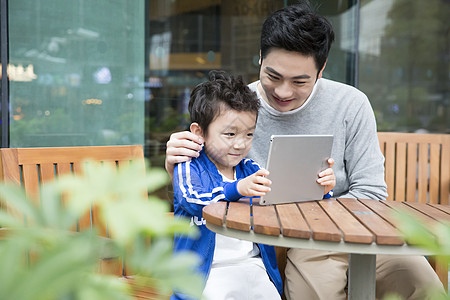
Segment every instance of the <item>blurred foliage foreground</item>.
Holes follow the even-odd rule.
[[[398,222],[398,228],[408,243],[427,250],[431,253],[439,256],[441,260],[440,263],[448,266],[450,262],[450,223],[442,223],[436,222],[435,226],[431,228],[418,219],[403,211],[399,210],[395,215],[395,217]],[[450,300],[450,294],[448,293],[444,294],[439,290],[434,287],[425,287],[426,299],[433,300]],[[403,298],[398,295],[392,294],[391,295],[384,297],[383,300],[402,300]]]
[[[174,233],[197,234],[186,220],[175,219],[170,215],[167,203],[157,198],[146,195],[145,190],[152,192],[168,182],[168,175],[161,169],[147,169],[144,176],[142,170],[142,164],[131,162],[129,166],[114,170],[111,166],[85,162],[83,176],[61,176],[55,181],[41,186],[39,205],[26,197],[23,190],[16,186],[0,184],[0,197],[9,209],[0,211],[0,222],[3,234],[0,240],[0,299],[18,300],[41,299],[131,299],[131,286],[118,276],[98,273],[100,258],[122,257],[138,284],[151,286],[162,294],[170,295],[172,288],[200,298],[202,287],[202,279],[192,273],[199,259],[192,253],[174,255],[171,250]],[[74,232],[80,218],[94,207],[98,208],[100,223],[84,231]],[[98,236],[99,228],[107,224],[108,239]]]

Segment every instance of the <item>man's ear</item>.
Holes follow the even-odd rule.
[[[326,60],[322,68],[318,74],[317,80],[318,79],[322,78],[323,72],[326,66],[327,62],[327,60]]]
[[[261,50],[259,52],[259,65],[261,66],[262,63]]]
[[[195,123],[191,123],[190,127],[190,131],[200,137],[204,138],[204,136],[203,131],[198,123],[194,122]]]

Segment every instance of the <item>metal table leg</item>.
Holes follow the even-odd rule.
[[[375,300],[376,275],[376,255],[358,254],[350,254],[349,257],[348,294],[348,300]]]

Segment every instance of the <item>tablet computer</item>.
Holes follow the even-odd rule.
[[[324,194],[324,187],[317,183],[318,173],[329,167],[327,161],[331,154],[333,139],[333,135],[272,135],[271,139],[266,169],[270,172],[268,177],[272,182],[271,191],[260,199],[260,205],[266,205],[297,202],[316,200],[322,199]]]

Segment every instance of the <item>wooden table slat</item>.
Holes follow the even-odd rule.
[[[391,201],[381,200],[380,202],[384,203],[385,204],[395,210],[400,212],[404,211],[403,212],[407,213],[416,218],[420,221],[426,224],[432,228],[434,228],[438,222],[434,219],[423,213],[406,204],[408,202]]]
[[[391,201],[381,200],[383,201],[379,201],[390,207],[394,210],[399,212],[403,212],[408,214],[416,218],[421,222],[427,226],[429,228],[435,228],[438,223],[439,225],[439,222],[425,214],[419,211],[408,205],[407,206],[407,202]],[[414,244],[414,242],[412,241],[407,241],[408,244]],[[437,237],[433,235],[435,239]]]
[[[450,215],[427,204],[421,203],[409,202],[405,202],[406,205],[411,207],[422,212],[424,214],[438,221],[443,223],[448,222],[446,223],[450,222]]]
[[[208,205],[203,208],[203,218],[208,222],[215,225],[219,226],[223,226],[224,221],[227,207],[227,203],[225,202],[218,202],[217,204],[213,205]]]
[[[228,211],[225,223],[227,228],[235,229],[249,232],[251,229],[250,211],[250,207],[247,203],[233,202],[229,202]]]
[[[450,205],[443,205],[431,204],[427,204],[433,207],[450,215]]]
[[[375,243],[382,245],[400,245],[405,244],[399,232],[390,224],[385,220],[378,215],[373,212],[362,203],[355,199],[339,198],[338,201],[344,205],[349,211],[375,235]]]
[[[395,217],[394,212],[391,207],[390,207],[386,205],[382,201],[367,199],[359,199],[359,201],[368,207],[382,218],[395,227],[397,226],[398,222],[398,221]]]
[[[280,204],[275,207],[278,213],[280,223],[282,228],[282,232],[283,236],[298,238],[307,239],[311,238],[311,232],[306,221],[295,203],[288,204]]]
[[[275,206],[261,206],[253,203],[253,229],[255,233],[259,233],[269,235],[277,236],[281,234],[280,226],[276,212]]]
[[[311,229],[313,239],[316,240],[339,242],[341,241],[341,233],[333,222],[323,210],[316,201],[312,202],[303,202],[297,204],[304,216]]]
[[[348,242],[361,243],[369,244],[373,242],[374,238],[373,234],[365,227],[355,218],[338,202],[334,199],[330,199],[319,202],[320,206],[324,209],[341,231],[343,235],[344,241]]]

